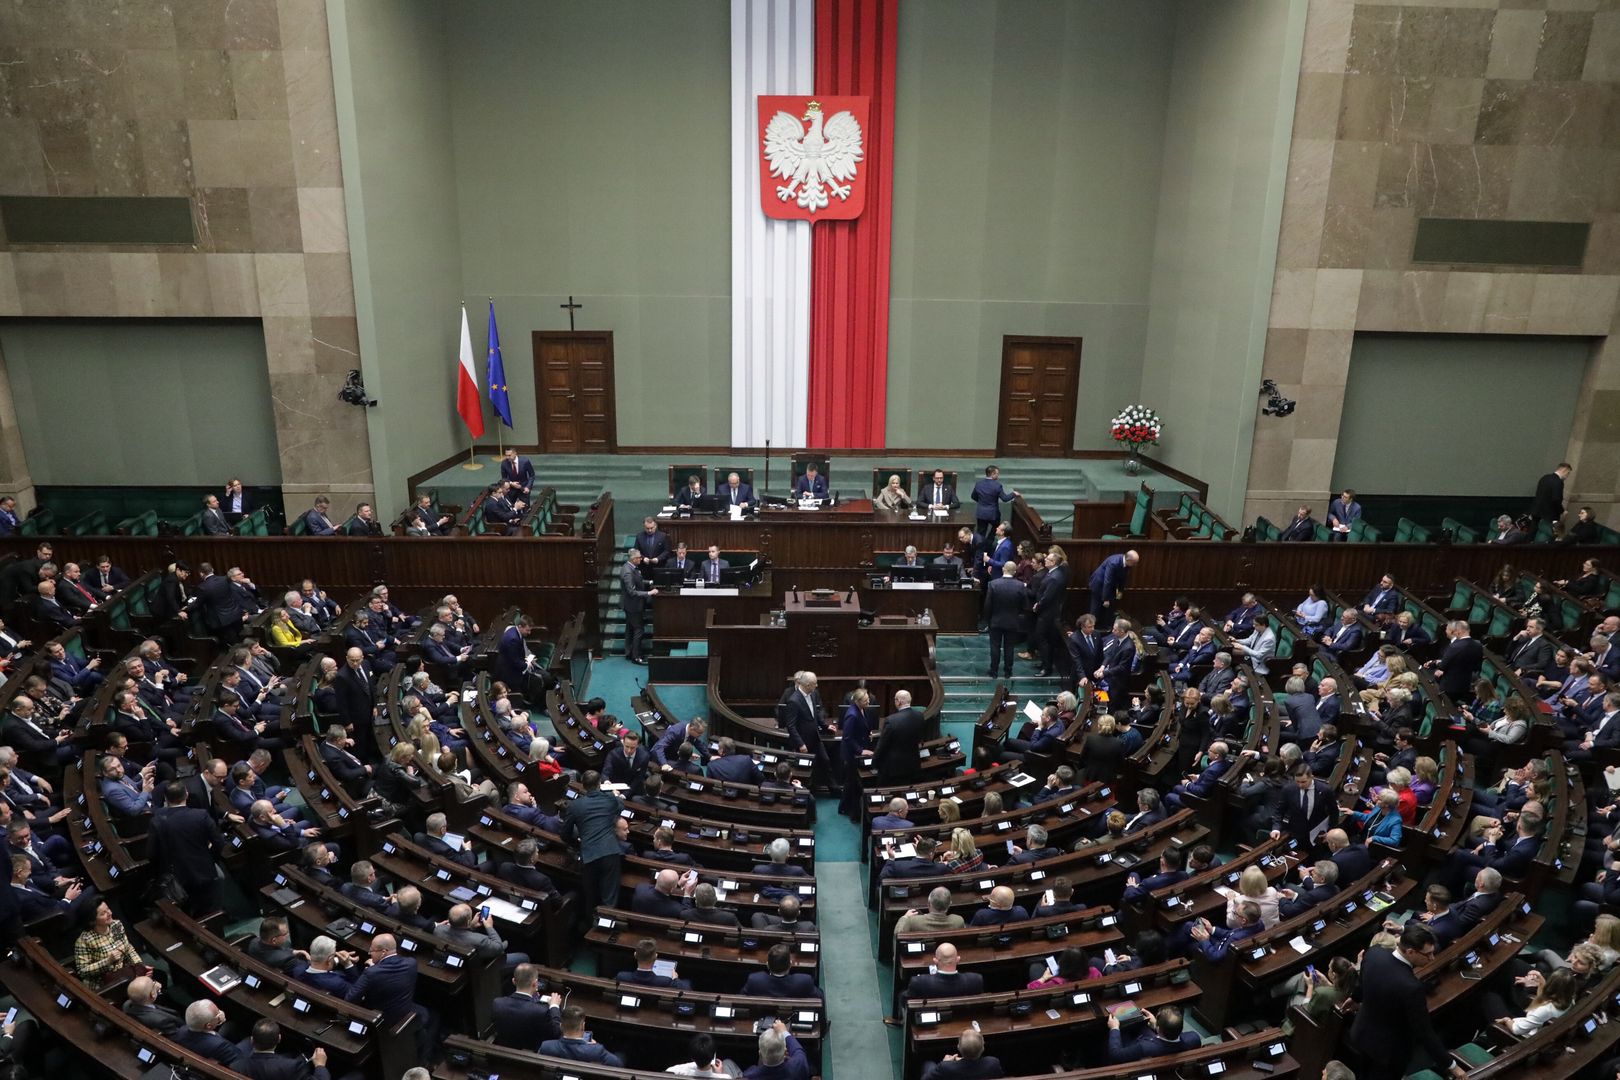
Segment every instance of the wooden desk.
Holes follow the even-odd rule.
[[[733,522],[724,517],[660,518],[659,523],[674,544],[684,540],[691,550],[704,550],[712,542],[727,550],[758,550],[778,571],[872,567],[876,551],[902,549],[910,544],[925,552],[940,552],[945,542],[954,542],[959,529],[975,525],[972,507],[914,522],[906,511],[879,511],[870,499],[855,499],[832,508],[814,511],[791,509],[763,509],[754,517]]]
[[[710,657],[747,657],[749,662],[724,665],[716,688],[723,699],[733,701],[758,700],[777,701],[785,688],[784,678],[794,670],[809,669],[823,679],[843,677],[926,677],[926,658],[932,647],[935,628],[905,617],[888,617],[868,626],[859,626],[860,600],[846,592],[818,602],[803,592],[786,600],[784,625],[770,626],[761,620],[745,625],[718,624],[712,615],[707,622],[706,633]]]

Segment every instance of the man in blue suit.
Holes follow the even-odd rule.
[[[793,998],[818,999],[823,997],[811,974],[792,971],[792,952],[789,945],[779,942],[771,947],[768,953],[766,971],[749,974],[739,993],[744,996],[768,998]]]
[[[1090,611],[1100,623],[1111,622],[1117,611],[1117,605],[1128,582],[1129,571],[1139,562],[1139,554],[1134,550],[1129,550],[1121,554],[1109,555],[1095,569],[1088,580],[1090,595]]]
[[[1395,583],[1391,575],[1385,574],[1381,578],[1377,586],[1370,590],[1361,607],[1362,612],[1374,618],[1379,615],[1394,615],[1399,607],[1400,599]]]
[[[561,1022],[562,1038],[546,1040],[539,1045],[539,1052],[544,1055],[618,1068],[623,1066],[622,1060],[589,1037],[585,1029],[586,1021],[584,1010],[577,1006],[571,1005],[563,1010]]]
[[[302,515],[306,534],[312,536],[332,536],[337,534],[337,527],[329,518],[330,499],[324,495],[316,497],[312,508]]]
[[[803,1048],[781,1020],[776,1020],[772,1027],[759,1035],[759,1063],[742,1072],[744,1080],[810,1080],[811,1069]]]
[[[754,503],[754,496],[751,486],[742,482],[739,474],[734,471],[728,474],[727,483],[721,487],[717,493],[727,506],[736,506],[746,510]]]
[[[987,574],[992,581],[1002,573],[1003,565],[1015,558],[1015,549],[1011,537],[1011,523],[1002,523],[994,527],[994,542],[983,556]]]
[[[796,499],[825,499],[828,494],[828,484],[826,478],[820,475],[817,465],[813,463],[807,463],[804,474],[800,476],[795,484],[793,493]]]
[[[413,1000],[418,978],[418,966],[415,958],[398,955],[396,938],[389,934],[379,934],[372,939],[366,968],[347,993],[346,1000],[380,1011],[384,1025],[392,1027],[409,1012],[417,1015],[417,1046],[419,1059],[426,1060],[435,1040],[433,1016],[427,1009]]]
[[[1156,1013],[1144,1013],[1148,1027],[1131,1043],[1124,1042],[1117,1016],[1110,1015],[1108,1021],[1108,1061],[1112,1064],[1124,1064],[1147,1058],[1155,1058],[1176,1054],[1198,1047],[1202,1042],[1196,1032],[1183,1030],[1182,1010],[1174,1006],[1165,1006]]]
[[[185,1025],[171,1036],[172,1041],[200,1056],[234,1071],[246,1056],[240,1047],[218,1034],[226,1019],[225,1014],[211,1000],[204,999],[191,1002],[185,1013]]]
[[[1217,651],[1212,627],[1204,626],[1197,630],[1192,645],[1180,659],[1170,665],[1170,674],[1173,682],[1184,684],[1191,683],[1195,668],[1212,663]]]
[[[1185,868],[1185,854],[1182,848],[1168,847],[1160,855],[1159,872],[1144,879],[1133,873],[1127,879],[1126,887],[1122,895],[1122,903],[1132,905],[1144,903],[1149,899],[1150,894],[1156,890],[1178,884],[1188,877]]]
[[[1341,542],[1348,540],[1350,526],[1362,517],[1362,507],[1356,500],[1354,491],[1346,488],[1339,497],[1330,501],[1326,523],[1330,531],[1330,540]]]
[[[1280,889],[1279,916],[1283,920],[1297,917],[1312,908],[1331,899],[1338,893],[1339,866],[1331,860],[1325,859],[1316,862],[1308,872],[1302,872],[1300,887]]]
[[[15,534],[19,525],[19,520],[16,510],[16,501],[13,497],[7,496],[0,499],[0,536],[10,536]]]
[[[975,504],[975,532],[981,537],[989,535],[1000,520],[1000,502],[1010,502],[1020,496],[1018,491],[1004,488],[999,480],[999,468],[992,465],[985,468],[985,476],[975,484],[971,496]]]
[[[500,637],[493,665],[493,677],[521,694],[527,683],[527,672],[529,664],[529,653],[525,641],[534,626],[527,615],[519,615]]]
[[[1217,783],[1232,767],[1227,744],[1217,740],[1209,745],[1209,764],[1199,773],[1189,777],[1165,796],[1165,804],[1174,809],[1181,809],[1183,796],[1190,795],[1197,798],[1208,799],[1215,792]]]
[[[710,778],[741,784],[758,785],[763,778],[758,766],[748,754],[738,752],[734,740],[728,737],[721,737],[715,744],[716,752],[707,765],[707,773]]]
[[[651,748],[652,763],[660,766],[673,764],[678,748],[685,743],[692,743],[700,762],[708,758],[708,745],[705,738],[707,729],[706,721],[699,716],[685,723],[671,724]]]
[[[1359,649],[1362,644],[1362,634],[1355,611],[1347,608],[1342,615],[1338,626],[1321,637],[1321,651],[1337,662],[1345,654]]]
[[[552,833],[560,833],[562,829],[561,819],[541,808],[531,790],[521,780],[508,785],[507,802],[502,808],[503,813],[531,825]]]
[[[616,982],[659,988],[686,990],[691,988],[690,981],[679,978],[677,973],[666,975],[656,972],[655,967],[659,959],[657,943],[648,937],[638,941],[634,949],[636,968],[618,973],[615,977]],[[674,973],[673,963],[671,968]]]
[[[518,454],[515,448],[507,447],[500,466],[501,479],[514,486],[525,495],[531,492],[535,477],[535,468],[529,459]]]
[[[513,973],[514,993],[495,998],[492,1004],[492,1019],[495,1031],[493,1040],[497,1045],[527,1050],[537,1048],[541,1042],[561,1037],[561,994],[553,993],[543,998],[539,992],[539,969],[535,964],[524,963],[517,966]]]
[[[1460,894],[1469,872],[1485,867],[1495,869],[1503,878],[1522,878],[1531,866],[1541,846],[1544,813],[1539,803],[1527,802],[1519,813],[1514,836],[1507,840],[1500,825],[1491,826],[1484,832],[1485,842],[1472,849],[1456,849],[1450,853],[1442,867],[1441,881],[1452,889],[1453,895]]]
[[[132,817],[147,813],[153,810],[155,777],[155,766],[149,763],[142,768],[139,781],[125,775],[123,761],[111,754],[101,759],[100,791],[109,808],[118,816]]]
[[[1464,900],[1451,904],[1443,914],[1435,915],[1425,912],[1418,917],[1427,924],[1437,939],[1438,948],[1444,949],[1479,923],[1501,903],[1502,874],[1489,866],[1481,868],[1475,876],[1474,892]]]
[[[29,880],[34,868],[25,854],[14,854],[11,858],[11,883],[10,894],[18,909],[21,920],[25,923],[54,914],[67,914],[82,893],[82,886],[75,884],[69,885],[64,891],[61,898],[45,891]]]

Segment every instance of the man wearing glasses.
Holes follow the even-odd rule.
[[[1361,1066],[1355,1074],[1363,1080],[1398,1080],[1407,1075],[1409,1063],[1416,1068],[1446,1069],[1453,1078],[1463,1078],[1467,1073],[1450,1059],[1449,1051],[1431,1024],[1424,987],[1415,971],[1434,958],[1438,943],[1431,929],[1414,919],[1406,924],[1395,949],[1368,948],[1363,959],[1359,1007],[1349,1035],[1349,1044],[1361,1055]]]

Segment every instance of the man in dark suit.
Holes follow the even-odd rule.
[[[793,491],[794,498],[799,500],[810,499],[821,500],[827,498],[829,488],[826,478],[820,475],[818,467],[815,463],[808,463],[804,472],[795,483]]]
[[[710,584],[720,584],[726,570],[730,569],[730,562],[720,557],[720,549],[718,545],[710,544],[707,550],[707,558],[701,563],[701,580]]]
[[[228,645],[240,639],[242,632],[242,624],[250,617],[243,605],[241,595],[227,576],[216,574],[209,563],[201,563],[198,568],[202,579],[198,586],[198,620],[203,629]]]
[[[0,536],[13,536],[21,523],[17,511],[15,498],[10,496],[0,497]]]
[[[57,599],[57,581],[50,579],[39,581],[36,593],[31,602],[30,609],[35,619],[52,627],[57,631],[70,629],[78,623],[78,617]]]
[[[1285,684],[1286,695],[1283,702],[1287,719],[1280,736],[1283,741],[1308,744],[1315,739],[1323,723],[1318,707],[1319,699],[1306,691],[1304,680],[1296,676],[1289,678]]]
[[[611,783],[629,785],[632,794],[638,793],[647,776],[652,759],[648,750],[643,745],[640,732],[626,729],[622,734],[618,744],[609,749],[604,758],[602,770],[602,778]]]
[[[316,1046],[308,1060],[296,1054],[277,1053],[282,1032],[279,1023],[265,1017],[254,1024],[250,1038],[251,1052],[237,1063],[236,1071],[254,1080],[331,1080],[326,1064],[326,1053],[323,1047]]]
[[[127,989],[127,998],[122,1007],[125,1014],[150,1029],[164,1036],[173,1036],[185,1023],[179,1013],[156,1003],[161,992],[161,984],[153,977],[142,975],[131,980]]]
[[[580,873],[583,897],[582,910],[586,919],[593,918],[596,907],[601,904],[616,908],[618,902],[623,851],[617,839],[615,825],[624,806],[616,795],[601,790],[601,775],[594,770],[588,770],[580,777],[584,794],[567,802],[563,816],[563,838],[578,847],[581,864]]]
[[[1194,636],[1189,646],[1180,658],[1171,663],[1169,671],[1172,681],[1181,684],[1191,683],[1195,675],[1199,675],[1198,669],[1213,662],[1217,652],[1213,627],[1201,626],[1194,630]]]
[[[548,812],[540,806],[531,789],[521,781],[516,781],[508,785],[506,801],[502,808],[503,813],[527,824],[552,833],[560,833],[562,827],[560,818]]]
[[[975,504],[975,531],[980,537],[988,536],[1000,521],[1000,502],[1010,502],[1019,497],[1019,491],[1005,489],[999,481],[999,468],[993,465],[986,467],[984,477],[975,484],[971,496]]]
[[[1134,549],[1108,556],[1095,568],[1087,581],[1090,595],[1090,612],[1098,619],[1099,625],[1111,624],[1118,610],[1117,606],[1127,584],[1130,570],[1139,562],[1139,555]]]
[[[1338,880],[1347,888],[1371,872],[1374,861],[1365,844],[1351,841],[1348,834],[1342,828],[1331,828],[1324,835],[1323,840],[1329,853],[1329,858],[1338,869]]]
[[[1066,560],[1058,554],[1048,553],[1045,558],[1046,573],[1042,576],[1034,595],[1032,608],[1035,620],[1030,651],[1036,656],[1041,677],[1054,675],[1062,645],[1059,630],[1070,569]]]
[[[1132,1043],[1124,1042],[1117,1016],[1110,1014],[1108,1018],[1108,1061],[1113,1064],[1124,1064],[1147,1058],[1158,1058],[1177,1054],[1200,1046],[1201,1039],[1196,1032],[1183,1029],[1183,1013],[1177,1006],[1166,1006],[1153,1013],[1144,1013],[1146,1027]]]
[[[686,542],[682,541],[676,544],[675,551],[671,555],[667,566],[668,576],[680,581],[686,581],[698,576],[698,561],[691,556]]]
[[[432,1014],[423,1006],[413,1000],[419,973],[416,958],[399,955],[396,940],[392,934],[377,934],[371,941],[366,968],[347,993],[346,1000],[371,1008],[381,1013],[384,1025],[391,1026],[398,1023],[408,1012],[417,1015],[416,1043],[420,1060],[426,1060],[429,1048],[436,1044],[436,1025]]]
[[[1342,613],[1339,625],[1321,636],[1319,651],[1337,662],[1346,654],[1356,651],[1362,644],[1362,632],[1354,610],[1348,608]]]
[[[790,894],[781,898],[778,903],[778,911],[774,914],[767,912],[757,912],[752,916],[751,923],[754,929],[780,930],[792,933],[815,933],[814,923],[801,916],[801,902],[797,896]]]
[[[651,763],[661,766],[675,764],[677,752],[682,744],[690,743],[698,753],[699,760],[707,757],[707,722],[701,717],[694,717],[691,721],[669,725],[651,749]]]
[[[1437,939],[1437,947],[1443,949],[1462,936],[1498,907],[1502,899],[1501,890],[1502,878],[1500,873],[1490,867],[1482,867],[1475,876],[1473,893],[1463,900],[1451,904],[1444,912],[1437,915],[1425,912],[1417,916],[1427,924]]]
[[[703,478],[698,474],[692,474],[687,477],[687,482],[674,494],[674,502],[677,507],[695,507],[698,502],[706,494]]]
[[[945,941],[934,950],[933,971],[920,973],[912,977],[903,993],[906,1000],[916,1000],[975,995],[983,992],[983,976],[978,973],[962,973],[958,971],[959,956],[957,946]]]
[[[1281,541],[1296,542],[1314,541],[1316,524],[1310,515],[1310,506],[1302,505],[1297,509],[1295,518],[1291,521],[1287,527],[1281,530],[1278,539]]]
[[[192,1002],[185,1011],[185,1024],[171,1036],[172,1041],[192,1052],[234,1071],[246,1056],[238,1046],[217,1033],[227,1020],[225,1014],[211,1001],[204,998]]]
[[[425,820],[425,831],[415,834],[414,841],[430,853],[471,868],[477,866],[476,855],[466,843],[457,848],[445,840],[448,829],[447,815],[440,813],[432,813]]]
[[[1561,463],[1551,472],[1544,475],[1538,480],[1534,496],[1527,515],[1535,522],[1545,520],[1556,523],[1560,521],[1564,512],[1564,495],[1565,481],[1572,471],[1570,463]]]
[[[539,1045],[539,1052],[544,1055],[603,1065],[616,1068],[622,1066],[622,1060],[592,1039],[586,1030],[586,1016],[584,1010],[575,1004],[563,1009],[561,1023],[562,1035],[560,1039],[546,1040]]]
[[[517,966],[513,974],[514,991],[510,994],[495,998],[492,1005],[495,1045],[533,1051],[544,1040],[560,1038],[562,995],[554,992],[542,998],[539,991],[539,967],[525,962]]]
[[[1347,542],[1351,525],[1362,517],[1362,507],[1356,500],[1355,491],[1346,488],[1337,498],[1331,500],[1326,518],[1326,523],[1331,532],[1330,541]]]
[[[916,776],[920,764],[919,751],[924,734],[924,717],[922,711],[912,706],[910,691],[902,690],[895,693],[894,702],[896,711],[882,720],[872,761],[880,784],[886,785],[907,783]]]
[[[1514,638],[1506,658],[1516,675],[1533,683],[1546,675],[1554,660],[1556,650],[1552,639],[1547,636],[1545,620],[1538,617],[1528,619],[1525,626]]]
[[[1504,878],[1524,878],[1541,847],[1544,818],[1539,803],[1527,802],[1517,818],[1514,835],[1507,837],[1501,824],[1488,827],[1483,834],[1485,841],[1471,849],[1459,848],[1450,852],[1442,865],[1440,880],[1458,896],[1470,875],[1477,875],[1477,870],[1483,867],[1493,868]]]
[[[334,682],[338,708],[338,719],[344,725],[352,727],[358,735],[370,727],[375,697],[375,684],[361,648],[351,647],[346,651],[344,668],[339,672]]]
[[[1340,866],[1330,859],[1321,859],[1310,867],[1301,867],[1301,881],[1298,888],[1284,888],[1279,891],[1282,898],[1279,902],[1279,918],[1286,919],[1297,917],[1312,908],[1333,898],[1339,892]]]
[[[1096,618],[1088,612],[1078,619],[1066,642],[1072,669],[1069,685],[1070,692],[1077,692],[1080,680],[1089,680],[1100,665],[1103,639],[1097,632]]]
[[[1488,533],[1487,544],[1501,546],[1512,546],[1529,543],[1532,538],[1530,533],[1520,528],[1516,522],[1508,515],[1500,515]]]
[[[995,679],[999,665],[1004,679],[1011,679],[1016,642],[1021,632],[1023,616],[1028,602],[1028,591],[1025,585],[1014,576],[1014,565],[1010,561],[1003,564],[1000,576],[991,580],[986,590],[985,609],[990,637],[990,660],[988,677]]]
[[[432,495],[423,492],[407,515],[407,532],[413,535],[440,536],[448,534],[453,521],[449,515],[434,512]]]
[[[738,752],[734,740],[728,737],[723,737],[716,741],[716,752],[707,765],[707,773],[710,778],[735,783],[757,785],[762,781],[763,777],[758,766],[748,754]]]
[[[204,916],[220,910],[219,878],[215,860],[224,854],[225,846],[218,827],[207,810],[187,806],[187,790],[182,782],[172,781],[164,786],[164,805],[154,813],[148,830],[147,852],[159,874],[171,873],[187,894],[185,909],[195,916]]]
[[[537,867],[539,844],[535,839],[524,839],[517,844],[514,850],[514,860],[500,865],[496,870],[496,875],[502,879],[526,889],[549,894],[557,892],[557,888],[551,878]]]
[[[382,535],[381,525],[376,519],[374,507],[369,503],[362,502],[357,505],[355,513],[346,521],[339,531],[344,535],[352,537],[376,537]]]
[[[635,945],[634,955],[637,965],[635,969],[618,973],[615,977],[616,982],[659,988],[690,989],[690,981],[679,978],[677,972],[666,975],[654,970],[659,958],[656,942],[651,939],[643,938]]]
[[[1449,640],[1441,656],[1427,665],[1432,667],[1434,676],[1441,692],[1454,701],[1471,701],[1472,684],[1479,674],[1483,661],[1483,645],[1470,637],[1471,629],[1466,620],[1454,620],[1446,624],[1446,633]]]
[[[794,683],[783,693],[776,707],[776,719],[785,732],[789,747],[813,756],[811,788],[833,784],[831,764],[822,740],[822,734],[825,711],[819,694],[817,677],[812,671],[802,671],[795,674]]]
[[[330,499],[323,495],[316,498],[311,509],[305,512],[302,517],[306,534],[312,536],[330,536],[336,534],[337,527],[329,517]]]
[[[947,484],[944,471],[936,469],[931,476],[919,485],[916,500],[922,507],[932,510],[944,509],[953,512],[961,507],[953,486]]]
[[[378,911],[385,911],[391,906],[388,896],[376,889],[377,877],[373,864],[366,860],[358,860],[350,868],[350,881],[343,884],[339,890],[342,895],[354,902]]]
[[[370,791],[371,767],[361,762],[349,748],[354,745],[342,725],[332,724],[326,728],[319,746],[320,757],[336,780],[356,799],[365,799]]]
[[[647,583],[642,574],[643,555],[639,548],[632,548],[620,570],[621,600],[626,622],[626,658],[633,663],[646,665],[644,633],[648,600],[657,594],[658,590]]]
[[[500,637],[492,667],[492,676],[521,695],[527,686],[530,655],[526,645],[526,639],[534,627],[532,621],[527,615],[519,615]]]
[[[1462,1080],[1468,1072],[1451,1060],[1448,1048],[1432,1026],[1425,987],[1414,971],[1434,957],[1438,946],[1433,932],[1416,919],[1407,922],[1394,951],[1369,947],[1363,955],[1358,1008],[1348,1034],[1347,1044],[1359,1053],[1362,1062],[1355,1074],[1362,1080],[1396,1080],[1407,1075],[1414,1053],[1420,1054],[1421,1067],[1447,1068],[1450,1076]]]
[[[1298,840],[1302,850],[1308,851],[1315,845],[1319,836],[1338,822],[1338,810],[1333,793],[1327,784],[1317,779],[1304,762],[1298,762],[1292,772],[1295,788],[1283,800],[1273,824],[1271,835],[1273,839],[1286,835]]]
[[[644,517],[642,531],[635,536],[634,547],[642,553],[644,570],[648,568],[657,569],[667,560],[670,552],[670,544],[668,535],[658,528],[657,520],[652,517]]]
[[[535,470],[531,460],[518,454],[515,448],[507,447],[504,452],[500,468],[501,479],[507,483],[515,486],[517,490],[526,495],[532,490],[535,478]]]
[[[0,571],[0,604],[10,604],[34,590],[39,578],[39,571],[47,563],[52,561],[53,546],[47,542],[38,544],[34,558],[16,560]]]
[[[963,1031],[958,1040],[956,1053],[946,1055],[940,1062],[927,1062],[923,1064],[922,1080],[996,1080],[1006,1074],[998,1058],[984,1056],[984,1036],[976,1030],[969,1029]]]
[[[685,875],[673,869],[662,869],[655,873],[653,883],[641,883],[635,887],[630,907],[633,912],[671,919],[683,919],[692,905],[691,898],[697,885],[696,873],[689,870]]]
[[[740,476],[737,472],[730,472],[726,484],[721,487],[717,493],[725,505],[739,507],[746,509],[754,503],[754,496],[751,486],[741,481]]]
[[[230,526],[221,510],[218,497],[212,494],[203,497],[203,509],[201,515],[201,527],[204,534],[211,536],[222,536],[230,534]]]
[[[895,857],[887,860],[880,871],[880,879],[884,880],[932,876],[942,872],[942,866],[932,858],[938,843],[933,837],[923,836],[914,841],[915,855]]]
[[[792,949],[787,943],[777,943],[769,949],[765,971],[750,973],[739,992],[743,996],[761,998],[783,998],[820,999],[822,995],[811,974],[792,971]]]

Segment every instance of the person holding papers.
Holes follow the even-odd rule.
[[[828,487],[826,478],[820,475],[816,464],[811,463],[806,465],[805,473],[799,478],[794,487],[794,497],[799,500],[821,500],[827,498],[828,492]]]

